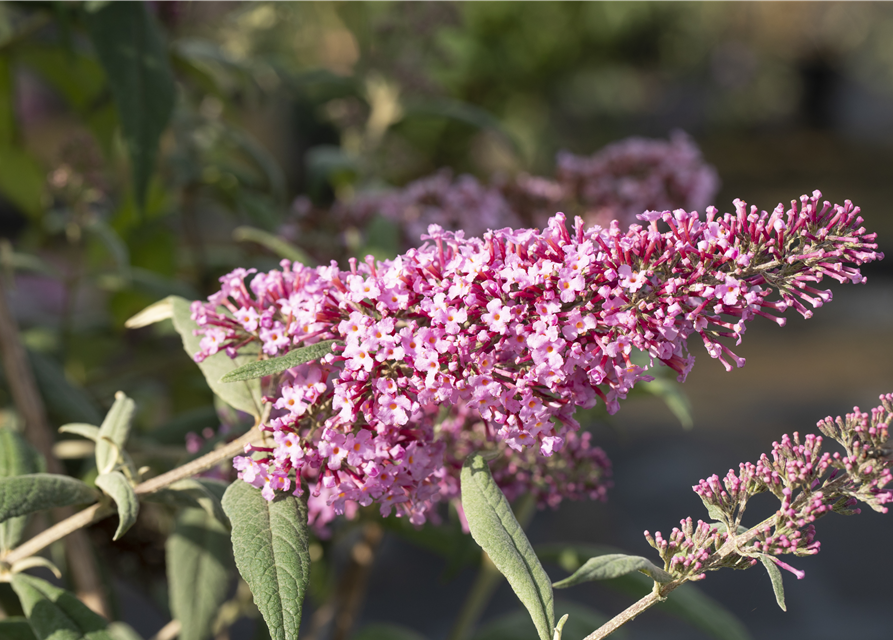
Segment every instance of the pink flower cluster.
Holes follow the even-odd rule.
[[[884,488],[893,481],[887,444],[890,424],[893,420],[893,394],[881,395],[881,404],[868,414],[856,409],[844,418],[827,418],[817,424],[823,434],[843,445],[844,453],[822,452],[823,437],[810,434],[801,439],[798,433],[773,443],[771,455],[762,454],[757,464],[742,463],[737,474],[733,469],[721,480],[716,474],[700,482],[692,488],[700,497],[715,521],[711,526],[701,521],[695,527],[688,518],[682,529],[673,529],[669,543],[658,533],[652,537],[646,530],[645,535],[649,543],[660,552],[668,570],[680,577],[700,578],[705,570],[753,563],[761,555],[772,556],[776,564],[802,578],[804,574],[773,557],[781,554],[810,555],[819,552],[820,544],[815,538],[814,521],[833,511],[845,514],[860,513],[855,503],[863,502],[876,511],[886,513],[888,509],[884,505],[893,501],[893,492]],[[710,565],[711,553],[728,540],[730,531],[738,532],[748,500],[765,491],[771,492],[781,503],[773,518],[765,521],[743,536],[732,554],[720,564]]]
[[[613,218],[626,225],[634,222],[637,215],[643,211],[682,208],[690,210],[701,210],[712,202],[719,188],[717,171],[703,160],[700,150],[690,137],[681,131],[674,131],[669,141],[632,137],[607,146],[592,156],[577,156],[564,151],[558,156],[557,181],[565,191],[565,196],[580,204],[580,213],[588,223],[607,225]]]
[[[393,510],[419,524],[435,503],[452,493],[446,478],[457,471],[445,465],[444,439],[435,427],[438,407],[459,404],[471,408],[485,424],[487,438],[520,452],[530,447],[546,458],[562,448],[579,426],[573,416],[577,407],[593,407],[600,399],[612,413],[636,382],[650,379],[646,371],[659,362],[674,368],[682,381],[695,360],[687,351],[686,337],[698,333],[711,355],[727,367],[744,363],[721,339],[741,339],[747,321],[759,314],[784,323],[772,314],[792,306],[808,317],[803,301],[818,307],[831,296],[810,286],[827,274],[841,281],[862,282],[857,266],[880,257],[853,204],[821,204],[817,192],[767,213],[736,200],[735,214],[720,215],[710,207],[705,219],[684,210],[642,213],[646,226],[587,228],[579,217],[569,231],[562,213],[553,217],[544,231],[501,229],[473,239],[432,226],[423,246],[389,261],[351,262],[348,272],[332,266],[312,268],[283,261],[282,270],[253,276],[242,268],[220,279],[224,287],[206,302],[193,304],[193,317],[203,335],[198,361],[222,349],[232,356],[248,348],[273,357],[326,338],[340,341],[335,351],[318,362],[291,369],[269,390],[275,410],[268,425],[273,441],[260,459],[245,456],[234,461],[243,479],[260,487],[270,499],[276,490],[301,492],[301,476],[336,514],[353,502],[366,506],[376,501],[385,515]],[[634,348],[651,356],[645,366],[635,365],[629,357]],[[780,291],[780,300],[768,301],[772,290]]]

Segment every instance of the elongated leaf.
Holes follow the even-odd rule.
[[[766,569],[770,579],[775,597],[778,605],[783,611],[786,611],[785,596],[781,572],[771,556],[762,553],[759,557],[761,562]]]
[[[173,308],[171,298],[165,298],[152,304],[130,318],[125,323],[125,327],[129,329],[134,329],[148,326],[167,319],[171,319],[173,315]]]
[[[26,618],[10,618],[5,620],[0,620],[0,638],[7,640],[38,640]]]
[[[233,231],[233,239],[239,242],[251,241],[261,245],[268,249],[280,257],[306,265],[311,265],[315,262],[304,251],[284,240],[279,236],[263,230],[248,226],[240,226]]]
[[[96,442],[96,464],[100,474],[108,473],[114,468],[123,449],[130,431],[132,419],[135,409],[135,402],[120,391],[115,394],[115,401],[102,423],[99,430]]]
[[[663,377],[657,377],[653,380],[642,384],[643,390],[661,398],[666,405],[679,421],[685,430],[690,430],[694,428],[694,423],[690,401],[680,383],[674,379],[670,379]]]
[[[688,582],[674,590],[665,601],[657,605],[662,611],[685,621],[718,640],[752,640],[746,628],[733,614],[694,585]],[[549,544],[536,546],[537,555],[545,561],[555,562],[568,572],[577,571],[589,557],[621,552],[621,550],[605,545],[583,545]],[[603,585],[619,592],[639,598],[647,594],[653,587],[653,580],[637,571],[614,579],[603,581]]]
[[[241,366],[223,376],[220,382],[227,383],[255,379],[280,373],[290,368],[319,359],[332,352],[333,346],[339,342],[335,340],[327,340],[311,345],[296,349],[283,356],[262,360],[255,361]]]
[[[610,554],[591,558],[569,577],[553,584],[553,588],[566,588],[588,581],[611,579],[637,571],[647,575],[657,582],[664,583],[672,580],[672,576],[652,563],[644,557],[621,554]]]
[[[462,504],[472,537],[490,557],[494,564],[506,578],[517,596],[528,610],[541,640],[552,640],[552,633],[555,626],[552,585],[523,530],[517,521],[506,498],[493,479],[486,461],[480,454],[473,454],[467,458],[461,472]]]
[[[168,488],[143,496],[144,500],[165,504],[172,506],[204,510],[207,514],[215,519],[228,529],[231,525],[222,507],[221,500],[227,485],[219,481],[207,479],[184,479],[172,484]]]
[[[27,443],[21,434],[4,426],[0,431],[0,478],[6,478],[36,473],[41,470],[41,458],[37,451]],[[7,519],[0,523],[0,553],[13,548],[18,545],[22,538],[27,522],[27,515]]]
[[[123,134],[130,155],[136,200],[140,207],[145,202],[149,181],[153,172],[160,137],[172,115],[175,98],[175,87],[162,34],[142,2],[112,2],[98,11],[84,14],[86,26],[101,63],[106,73],[122,126]]]
[[[92,424],[100,424],[103,415],[83,389],[75,386],[67,379],[61,365],[53,359],[43,354],[29,350],[28,355],[30,363],[34,372],[37,384],[51,414],[58,418],[58,422],[80,422]]]
[[[256,417],[261,415],[262,408],[260,382],[256,380],[247,380],[234,385],[220,382],[223,376],[242,365],[256,360],[250,356],[242,356],[232,360],[224,352],[218,352],[198,364],[208,384],[214,393],[237,410],[243,411]],[[198,328],[195,322],[191,320],[190,302],[174,295],[170,299],[172,305],[174,326],[181,337],[187,354],[192,358],[200,351],[200,337],[193,333]]]
[[[310,573],[310,560],[308,546],[307,508],[304,501],[290,495],[279,495],[271,502],[266,501],[259,490],[241,481],[236,481],[228,489],[223,499],[223,507],[232,524],[232,543],[237,567],[254,595],[254,600],[269,629],[272,640],[290,640],[298,637],[303,601]]]
[[[100,474],[96,479],[96,485],[112,498],[116,505],[119,518],[119,524],[112,540],[118,540],[136,521],[139,510],[139,500],[132,486],[125,476],[119,470],[110,473]]]
[[[175,529],[166,544],[167,575],[170,587],[170,607],[174,617],[181,623],[180,640],[204,640],[211,634],[212,624],[220,607],[226,598],[229,584],[234,573],[231,544],[228,530],[213,517],[199,509],[186,509],[178,516]]]
[[[77,435],[95,442],[99,439],[100,428],[94,425],[83,423],[70,423],[59,427],[58,431],[61,433],[68,433]]]
[[[66,476],[40,473],[18,476],[0,479],[0,522],[10,518],[46,509],[83,503],[94,502],[99,496],[91,487],[76,479]]]
[[[107,631],[107,621],[92,611],[82,603],[71,593],[40,579],[21,573],[12,577],[12,586],[19,598],[36,637],[40,640],[113,640]]]

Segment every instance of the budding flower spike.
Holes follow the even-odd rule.
[[[713,519],[712,524],[701,521],[694,525],[691,518],[682,521],[682,528],[674,528],[668,541],[659,533],[644,532],[648,543],[658,551],[668,572],[677,580],[701,580],[707,571],[724,567],[745,568],[761,560],[773,574],[779,567],[802,579],[805,573],[778,559],[783,554],[802,556],[817,554],[820,548],[813,522],[832,511],[849,516],[861,512],[855,505],[860,501],[879,513],[887,513],[893,494],[887,487],[893,480],[887,446],[890,425],[893,420],[893,393],[880,396],[881,404],[866,414],[857,407],[843,418],[827,418],[817,423],[824,437],[836,441],[844,452],[822,452],[823,437],[810,434],[803,437],[796,433],[772,444],[771,457],[763,453],[757,463],[742,463],[737,473],[731,469],[722,481],[716,474],[693,487]],[[775,514],[752,528],[744,528],[741,524],[748,500],[763,492],[772,493],[781,503]],[[772,580],[780,606],[785,607],[780,581]]]
[[[323,340],[337,340],[335,350],[320,360],[289,369],[271,382],[272,414],[266,425],[276,447],[234,460],[243,480],[261,488],[269,500],[280,490],[301,494],[304,481],[310,488],[310,518],[318,523],[375,501],[385,516],[393,511],[419,525],[435,504],[456,495],[456,453],[444,450],[457,439],[455,424],[441,426],[442,406],[462,407],[464,429],[474,429],[480,445],[536,454],[541,462],[577,439],[574,410],[602,402],[612,414],[636,383],[653,379],[647,372],[659,363],[673,368],[682,382],[694,364],[685,340],[697,333],[709,353],[728,369],[745,364],[723,339],[740,344],[747,322],[758,315],[783,325],[782,313],[791,307],[807,318],[832,295],[812,286],[827,275],[841,282],[864,282],[858,266],[882,257],[853,204],[831,205],[817,191],[767,213],[736,199],[734,212],[646,211],[624,232],[617,222],[587,229],[578,217],[570,231],[561,212],[543,229],[499,229],[475,239],[431,225],[424,245],[386,262],[352,260],[346,272],[335,265],[314,268],[282,261],[282,269],[260,274],[241,268],[221,278],[222,288],[205,302],[193,302],[192,316],[202,337],[198,361],[221,350],[233,357],[248,350],[274,357]],[[608,462],[586,441],[584,461],[607,478]],[[633,348],[649,355],[643,366],[632,363]],[[601,494],[598,486],[576,486],[571,492]]]

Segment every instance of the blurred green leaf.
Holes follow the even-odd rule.
[[[141,636],[131,627],[128,624],[118,621],[109,624],[107,630],[110,636],[115,640],[143,640]]]
[[[91,487],[77,479],[61,475],[39,473],[0,478],[0,521],[38,511],[58,507],[93,502],[98,498],[98,494]]]
[[[55,415],[59,422],[79,422],[91,424],[101,423],[102,415],[84,390],[73,385],[65,375],[60,365],[52,358],[43,354],[29,350],[28,354],[30,363],[41,395],[51,413]]]
[[[285,355],[264,360],[258,360],[245,364],[234,370],[229,372],[219,380],[223,383],[230,383],[255,379],[277,374],[296,366],[317,360],[332,352],[335,345],[340,343],[336,340],[326,340],[308,346],[295,349]]]
[[[88,12],[84,16],[88,31],[101,63],[107,74],[131,160],[135,198],[141,208],[145,202],[149,183],[154,168],[160,136],[165,129],[172,114],[175,100],[175,87],[162,34],[147,10],[145,4],[140,2],[113,2],[94,12]]]
[[[313,265],[314,261],[302,250],[279,237],[271,233],[249,226],[239,226],[233,232],[233,239],[238,242],[254,242],[263,246],[282,258],[286,259],[306,265]]]
[[[257,360],[248,354],[231,360],[223,351],[210,356],[198,364],[208,384],[214,393],[233,407],[257,417],[261,415],[263,410],[259,380],[251,380],[230,384],[220,382],[221,378],[241,365]],[[171,295],[174,325],[183,340],[184,348],[191,359],[200,351],[200,337],[194,334],[194,330],[198,328],[195,322],[191,320],[190,301]]]
[[[672,576],[641,556],[632,556],[624,554],[609,554],[593,557],[588,560],[568,578],[553,583],[553,588],[567,588],[584,582],[616,578],[637,571],[647,575],[657,582],[664,583],[672,580]]]
[[[94,59],[67,47],[59,46],[49,46],[29,43],[16,49],[16,60],[31,68],[58,91],[75,111],[83,115],[93,108],[106,86],[106,76],[100,64]]]
[[[210,636],[214,619],[226,598],[234,567],[228,530],[215,518],[204,511],[195,509],[185,509],[178,515],[175,528],[165,544],[167,567],[167,574],[170,586],[169,601],[172,614],[181,624],[180,640],[204,640]]]
[[[230,528],[230,522],[224,511],[221,503],[222,497],[228,485],[222,481],[200,478],[190,478],[178,481],[166,488],[153,493],[143,495],[142,500],[166,504],[170,506],[204,510],[210,516],[215,518],[226,528]]]
[[[21,602],[26,615],[38,640],[114,640],[107,630],[107,621],[84,605],[71,593],[42,580],[25,574],[20,573],[13,576],[12,585]]]
[[[10,618],[5,620],[0,620],[0,637],[4,640],[38,640],[27,620],[23,618]]]
[[[694,427],[691,404],[680,383],[672,379],[657,376],[654,380],[640,384],[644,391],[661,398],[686,431]]]
[[[17,132],[14,105],[16,104],[14,92],[15,88],[10,57],[6,56],[0,56],[0,148],[10,147],[14,144]]]
[[[22,212],[33,218],[39,217],[43,210],[42,200],[46,173],[34,159],[27,153],[15,147],[0,147],[0,193],[19,208]]]
[[[136,408],[134,401],[126,396],[123,392],[119,391],[115,396],[115,400],[99,429],[96,442],[96,464],[100,474],[108,473],[114,468],[123,449],[129,434],[134,413]]]
[[[24,438],[21,434],[8,427],[0,427],[0,478],[6,478],[38,473],[41,469],[41,458],[39,454]],[[22,538],[27,521],[27,514],[7,519],[0,523],[0,554],[18,545]]]
[[[130,482],[119,470],[101,474],[95,480],[97,486],[113,499],[116,505],[119,519],[119,524],[112,540],[118,540],[136,521],[139,510],[139,500]]]
[[[374,217],[365,228],[365,243],[358,252],[358,258],[365,259],[366,254],[371,254],[378,260],[394,259],[400,252],[401,246],[401,232],[398,224],[379,215]]]
[[[237,567],[251,590],[255,603],[262,614],[273,640],[288,640],[298,637],[303,603],[310,572],[310,559],[308,547],[309,530],[306,502],[292,495],[278,494],[273,501],[266,501],[259,490],[243,481],[236,481],[228,489],[223,499],[223,506],[232,524],[232,544]]]
[[[510,504],[494,481],[486,461],[480,454],[472,454],[466,460],[461,471],[461,495],[463,509],[473,538],[489,556],[498,570],[505,576],[516,595],[527,609],[541,640],[551,640],[555,624],[552,585],[523,530],[513,514]]]

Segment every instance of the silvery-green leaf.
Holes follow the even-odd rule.
[[[778,605],[783,611],[786,611],[785,596],[781,573],[772,556],[764,554],[760,554],[759,558],[761,562],[766,569],[770,579],[775,597]]]
[[[310,559],[308,547],[309,528],[306,502],[294,496],[280,494],[272,501],[265,500],[259,490],[242,481],[236,481],[227,490],[222,501],[223,507],[232,524],[231,538],[237,567],[251,590],[254,600],[266,623],[272,640],[291,640],[298,637],[303,601],[310,573]]]
[[[644,557],[621,554],[609,554],[591,558],[569,577],[552,584],[556,588],[565,588],[588,581],[612,579],[637,571],[647,575],[657,582],[664,583],[672,581],[672,576],[652,563]]]
[[[493,479],[486,461],[480,454],[473,454],[466,459],[461,472],[462,506],[473,538],[489,556],[499,571],[505,576],[515,593],[527,609],[541,640],[553,640],[554,614],[552,585],[523,530],[517,521],[506,498]]]
[[[198,364],[211,390],[234,408],[257,417],[262,414],[263,407],[259,380],[247,380],[242,382],[229,384],[220,382],[221,378],[231,371],[248,362],[255,362],[256,358],[252,356],[241,356],[231,360],[224,352],[219,352],[208,357]],[[186,352],[192,359],[200,350],[201,337],[195,335],[194,331],[199,327],[191,318],[190,302],[177,296],[171,296],[174,327],[180,335]]]
[[[79,480],[66,476],[51,474],[29,474],[0,479],[0,521],[38,511],[64,506],[93,502],[98,498],[97,492],[89,486]]]
[[[223,376],[220,382],[227,383],[255,379],[277,374],[296,366],[319,359],[332,352],[333,346],[339,342],[335,340],[328,340],[293,350],[283,356],[254,361],[241,366]]]
[[[13,576],[12,586],[20,601],[36,637],[40,640],[113,640],[107,630],[107,621],[78,600],[73,594],[35,577],[20,573]]]
[[[150,305],[130,318],[125,323],[125,327],[129,329],[136,329],[151,325],[173,317],[173,307],[170,298],[165,298]]]
[[[83,423],[70,423],[59,427],[58,431],[61,433],[68,433],[78,435],[82,437],[96,442],[99,437],[100,428],[94,425]]]
[[[205,640],[210,634],[213,621],[226,598],[228,589],[234,570],[229,532],[216,518],[199,509],[185,509],[178,515],[175,528],[166,544],[167,575],[170,587],[169,599],[173,617],[181,623],[180,640]]]
[[[279,236],[257,228],[248,226],[239,226],[233,232],[233,239],[238,242],[250,241],[261,245],[283,258],[306,265],[311,265],[315,263],[304,251],[284,240]]]
[[[131,484],[119,470],[110,473],[100,474],[96,479],[96,485],[112,498],[116,505],[119,518],[119,524],[112,540],[118,540],[136,521],[139,510],[139,500]]]
[[[112,471],[117,463],[128,437],[135,408],[135,402],[120,391],[115,394],[115,400],[99,429],[96,441],[96,464],[100,474],[104,474]]]

